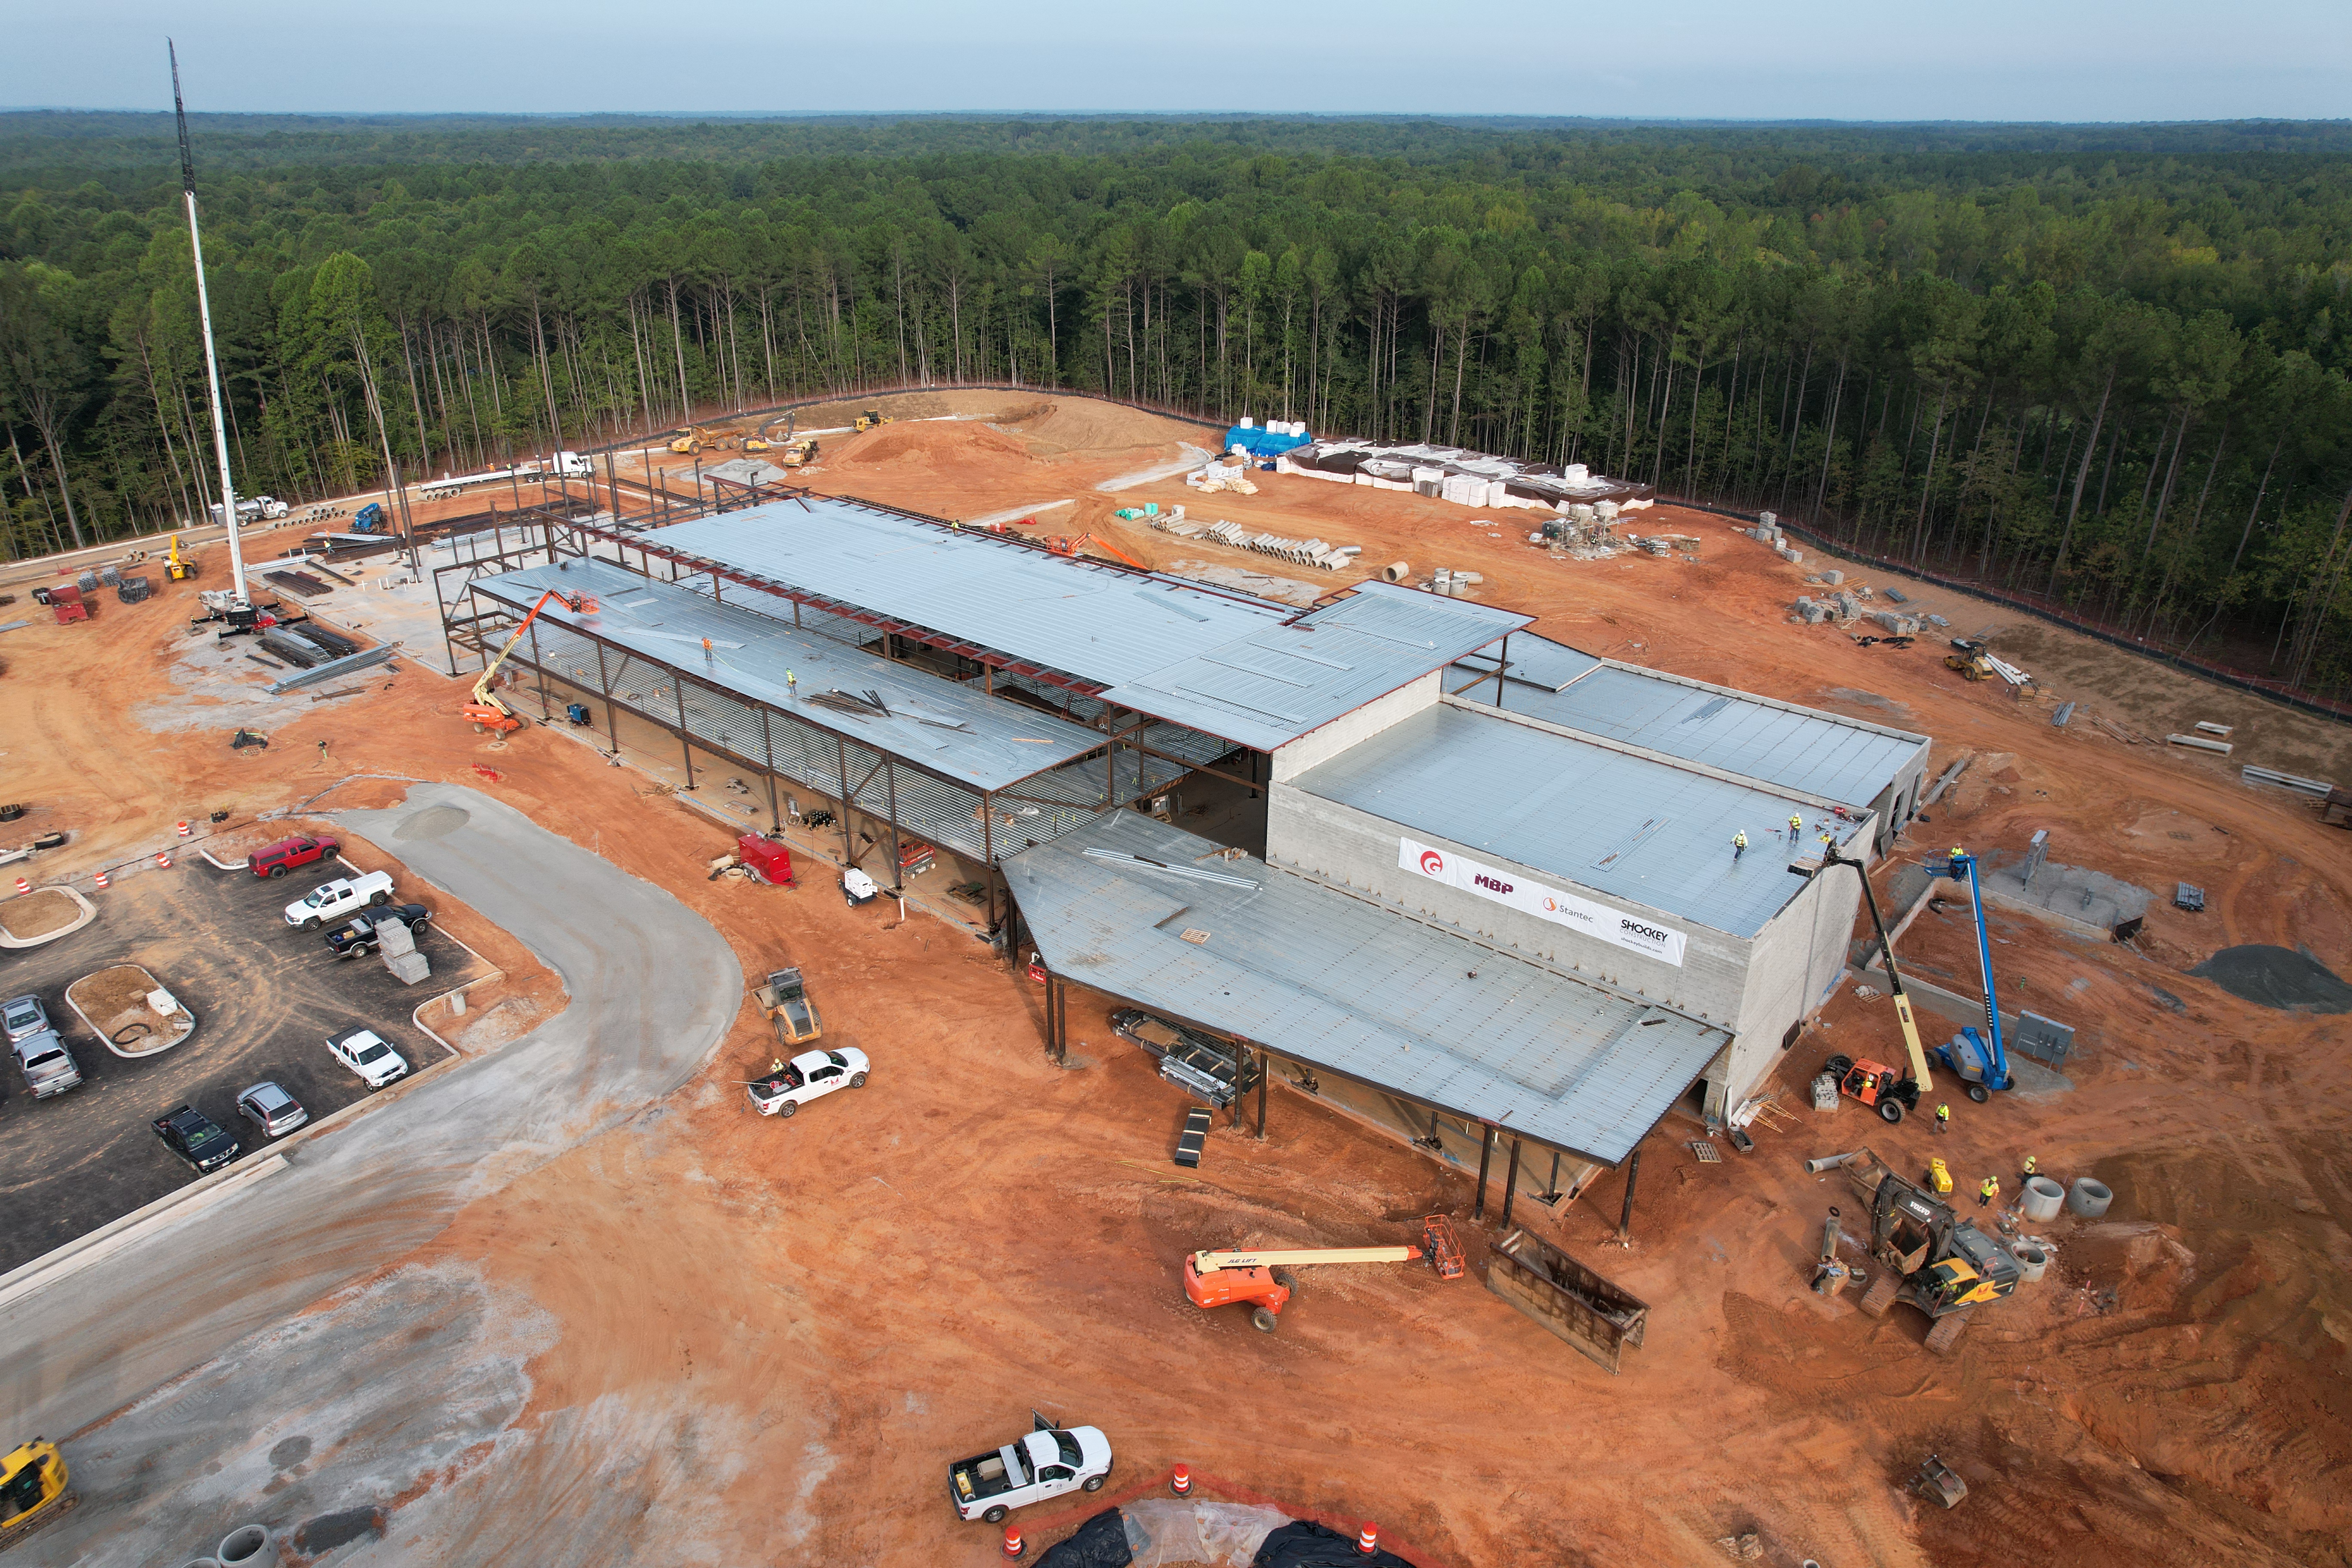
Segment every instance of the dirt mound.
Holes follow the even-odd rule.
[[[2210,980],[2239,998],[2272,1008],[2332,1015],[2352,1011],[2352,988],[2308,952],[2264,944],[2249,944],[2221,950],[2189,973]]]
[[[997,423],[1016,428],[1036,456],[1053,458],[1075,452],[1099,453],[1142,447],[1165,446],[1186,438],[1200,439],[1195,428],[1157,415],[1091,400],[1067,399],[1043,403],[1000,416]]]
[[[950,463],[1018,461],[1027,455],[1019,438],[981,424],[940,421],[888,425],[855,442],[835,462],[840,468],[857,468],[882,467],[936,467]]]

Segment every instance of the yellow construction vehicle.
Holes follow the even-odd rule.
[[[724,450],[732,444],[734,437],[731,432],[709,427],[690,426],[668,443],[668,449],[676,454],[692,456],[705,449]]]
[[[181,536],[174,534],[167,559],[167,574],[170,581],[182,581],[194,577],[197,574],[198,563],[193,553],[183,555]]]
[[[16,1542],[72,1510],[80,1500],[69,1488],[68,1468],[58,1446],[37,1436],[0,1458],[0,1550]]]
[[[1997,672],[1980,642],[1969,639],[1953,639],[1955,651],[1946,656],[1943,661],[1946,668],[1960,674],[1966,681],[1978,682],[1993,677]]]
[[[1922,1344],[1931,1354],[1948,1354],[1959,1339],[1974,1307],[2010,1296],[2023,1278],[2019,1261],[2002,1242],[1957,1215],[1949,1205],[1895,1173],[1865,1148],[1845,1167],[1855,1190],[1871,1203],[1871,1258],[1879,1269],[1859,1304],[1864,1316],[1881,1318],[1900,1300],[1926,1314],[1932,1325]]]
[[[806,984],[798,967],[771,972],[765,984],[753,993],[764,1015],[772,1019],[781,1042],[796,1047],[820,1038],[823,1032],[819,1012],[807,994]]]
[[[1902,977],[1892,952],[1891,942],[1880,914],[1865,864],[1861,860],[1841,855],[1833,842],[1824,842],[1822,857],[1822,869],[1843,865],[1853,868],[1861,880],[1865,900],[1881,948],[1889,978],[1889,989],[1906,1045],[1916,1093],[1908,1097],[1913,1104],[1932,1089],[1932,1079],[1909,999],[1905,991]]]
[[[522,721],[490,687],[498,670],[551,600],[559,600],[573,614],[594,615],[599,605],[593,596],[551,588],[542,594],[514,630],[495,658],[488,664],[471,691],[472,700],[461,709],[464,716],[471,721],[477,732],[490,732],[502,738],[522,727]]]
[[[858,415],[855,422],[855,428],[857,433],[862,434],[876,426],[893,422],[892,418],[877,411],[868,410]]]
[[[814,459],[818,450],[818,440],[814,437],[793,439],[783,444],[781,463],[787,468],[800,467]]]

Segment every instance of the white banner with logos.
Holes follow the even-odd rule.
[[[1457,853],[1400,837],[1400,868],[1643,954],[1682,966],[1687,935],[1555,889],[1545,887],[1475,861]]]

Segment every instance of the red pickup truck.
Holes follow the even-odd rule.
[[[339,854],[340,845],[335,840],[305,837],[297,837],[281,840],[255,852],[248,857],[248,867],[257,877],[272,878],[284,876],[291,869]]]

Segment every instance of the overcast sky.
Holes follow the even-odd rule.
[[[846,0],[828,5],[648,5],[640,0],[412,0],[395,9],[291,0],[0,1],[0,106],[169,109],[163,36],[176,35],[192,111],[1209,110],[1510,113],[1675,118],[2107,121],[2352,117],[2352,0],[1664,0],[1597,6],[1534,0],[1441,5],[1362,0],[1172,5],[1048,0],[969,6],[939,0]]]

